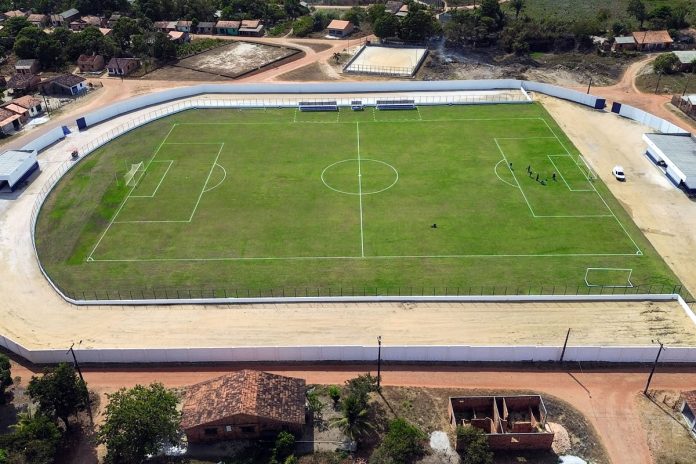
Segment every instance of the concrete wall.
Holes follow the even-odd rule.
[[[688,131],[670,122],[656,116],[634,107],[624,104],[615,103],[612,108],[612,111],[624,117],[631,119],[648,126],[660,132],[667,134],[688,134]]]
[[[20,149],[24,150],[32,150],[41,151],[55,143],[60,140],[65,138],[62,127],[60,126],[53,129],[41,136],[33,140],[25,145]]]

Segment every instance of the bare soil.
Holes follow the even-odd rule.
[[[678,410],[681,404],[679,397],[679,392],[659,390],[657,391],[649,391],[650,397],[638,394],[636,400],[640,417],[647,434],[648,444],[654,463],[684,464],[696,462],[696,439],[690,434],[681,414]]]

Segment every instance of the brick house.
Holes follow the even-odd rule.
[[[271,438],[283,430],[300,435],[306,421],[305,410],[305,395],[306,385],[304,380],[251,370],[243,370],[188,387],[185,397],[182,412],[181,427],[185,433],[189,443],[206,442],[225,440]]]
[[[107,69],[110,76],[127,76],[135,70],[140,66],[140,61],[136,58],[112,58],[107,65]]]
[[[337,20],[333,19],[329,24],[327,28],[328,35],[332,37],[342,38],[348,35],[353,32],[354,28],[353,24],[349,21],[341,20]]]
[[[49,93],[59,94],[73,96],[79,95],[87,91],[86,82],[85,78],[71,74],[65,74],[54,77],[42,84],[42,87]]]
[[[83,54],[78,57],[77,64],[79,68],[81,73],[94,72],[99,72],[103,70],[105,66],[105,61],[103,56],[98,54],[88,55]]]
[[[15,68],[16,73],[21,74],[36,74],[40,69],[40,64],[38,60],[34,59],[24,59],[16,61]]]
[[[0,108],[0,130],[4,135],[9,135],[16,131],[20,130],[22,126],[19,115],[5,108]]]
[[[545,405],[540,395],[521,395],[519,396],[484,396],[450,397],[449,402],[449,419],[452,426],[475,427],[481,429],[486,435],[491,450],[538,450],[551,449],[554,438],[554,434],[546,424],[547,416]],[[459,451],[462,445],[457,441],[456,447]]]
[[[639,31],[632,34],[636,44],[636,49],[643,51],[661,50],[670,48],[673,42],[673,40],[667,30],[660,30],[658,31]]]
[[[28,21],[33,25],[41,29],[43,29],[46,24],[48,23],[49,19],[48,15],[42,14],[30,14],[27,18]]]
[[[630,50],[635,50],[636,46],[636,42],[633,36],[618,36],[617,38],[616,36],[612,45],[612,51],[618,52]]]
[[[24,95],[35,92],[38,88],[42,78],[33,74],[21,74],[19,73],[12,76],[7,83],[7,88],[12,91],[12,95]]]
[[[240,26],[238,35],[242,36],[246,36],[259,37],[263,36],[265,32],[264,30],[264,26],[261,20],[242,20]]]
[[[78,9],[72,8],[61,13],[57,15],[51,15],[50,19],[52,27],[69,27],[70,23],[79,19],[80,15]]]
[[[3,13],[6,18],[21,17],[27,17],[29,13],[19,10],[11,10],[13,11],[8,11],[4,13]]]
[[[215,23],[213,22],[199,22],[199,24],[197,25],[195,33],[198,34],[212,35],[214,32],[215,27]]]
[[[91,26],[94,27],[99,28],[105,25],[105,21],[103,17],[88,15],[71,22],[70,25],[70,29],[74,31],[81,31]]]

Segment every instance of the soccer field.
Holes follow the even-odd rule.
[[[52,279],[65,292],[76,297],[105,296],[139,297],[156,289],[170,296],[224,296],[318,294],[586,293],[610,286],[612,292],[645,291],[653,284],[653,291],[669,291],[678,281],[543,107],[538,104],[452,107],[421,107],[417,110],[305,113],[290,109],[189,111],[148,124],[103,147],[67,174],[49,198],[40,215],[36,235],[40,258]],[[135,173],[129,183],[123,176]]]

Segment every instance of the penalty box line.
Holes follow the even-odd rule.
[[[611,214],[617,222],[625,234],[632,243],[636,249],[636,255],[642,255],[643,253],[641,249],[622,223],[597,189],[594,184],[590,183],[592,188],[598,196],[607,209]],[[550,131],[556,138],[568,155],[572,157],[572,153],[568,149],[563,143],[555,132],[544,117],[538,119],[541,119]]]
[[[156,187],[151,195],[131,195],[131,198],[154,198],[163,181],[166,177],[174,161],[172,160],[162,160],[158,161],[153,161],[153,163],[169,163],[169,164]],[[137,187],[140,181],[147,171],[145,170],[143,174],[134,187],[138,188]]]
[[[138,184],[136,183],[129,191],[124,199],[119,206],[111,220],[93,248],[87,258],[87,261],[93,261],[93,255],[105,236],[108,232],[126,203]],[[175,128],[179,124],[174,123],[165,137],[155,150],[144,171],[146,171],[152,163],[163,146]]]

